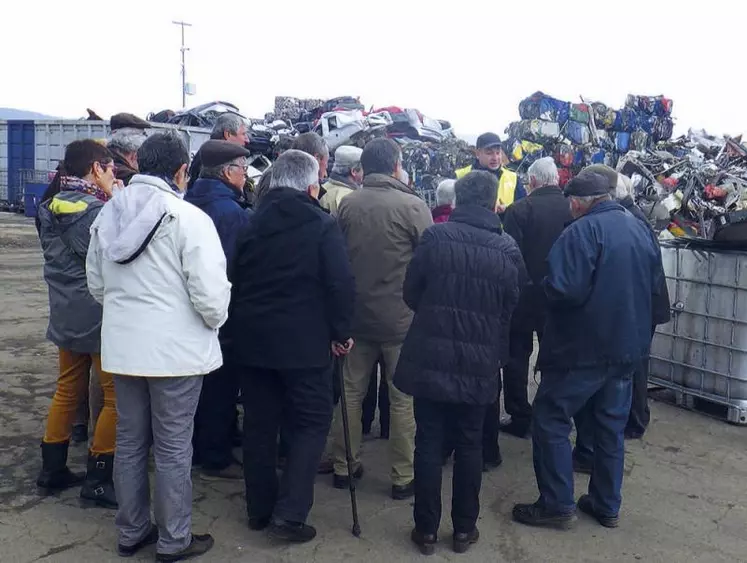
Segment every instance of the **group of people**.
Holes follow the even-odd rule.
[[[247,126],[240,117],[226,113],[193,160],[176,132],[144,134],[147,123],[130,115],[118,116],[108,145],[90,139],[72,142],[41,204],[37,220],[50,299],[49,339],[59,348],[59,376],[42,443],[42,469],[36,484],[47,492],[81,485],[82,500],[116,510],[120,555],[129,556],[155,543],[157,561],[178,561],[206,553],[215,543],[211,535],[191,533],[192,465],[207,479],[244,479],[249,527],[282,541],[309,542],[317,533],[308,523],[317,473],[332,473],[333,487],[345,489],[364,476],[360,442],[378,396],[390,455],[392,499],[415,498],[412,540],[424,554],[435,551],[440,523],[442,466],[454,455],[453,549],[461,554],[479,539],[477,525],[482,472],[500,466],[499,429],[523,438],[531,435],[539,501],[515,506],[513,519],[526,524],[570,528],[578,507],[612,528],[619,517],[624,437],[640,437],[647,423],[645,364],[653,329],[669,313],[658,242],[631,198],[630,186],[613,169],[589,167],[560,191],[555,163],[546,157],[530,166],[526,188],[507,167],[498,135],[486,133],[477,140],[475,163],[438,187],[438,207],[431,211],[409,182],[396,141],[373,139],[363,149],[344,146],[331,155],[323,139],[314,133],[301,134],[254,186],[247,185]],[[86,475],[71,472],[66,462],[72,429],[94,378],[104,395],[100,412],[90,414],[94,429]],[[538,364],[543,377],[533,405],[527,399],[527,384],[535,332],[540,342]],[[573,500],[573,470],[592,473],[589,494]],[[154,524],[151,514],[148,461],[151,448],[155,462]],[[502,388],[510,422],[501,426],[499,396]],[[578,432],[575,451],[570,443],[572,419]],[[243,405],[243,430],[238,425],[237,401]],[[243,445],[243,459],[233,458],[235,445]]]

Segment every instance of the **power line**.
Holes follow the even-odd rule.
[[[181,27],[181,64],[182,86],[182,107],[186,109],[186,98],[187,92],[185,54],[189,49],[185,45],[185,27],[191,27],[192,24],[182,21],[172,21],[172,23]]]

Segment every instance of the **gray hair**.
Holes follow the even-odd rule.
[[[213,167],[202,167],[199,176],[200,178],[221,179],[223,178],[223,174],[230,166],[238,166],[243,167],[246,163],[246,157],[238,157],[230,161]]]
[[[455,192],[455,180],[451,179],[446,179],[439,183],[436,190],[436,202],[438,206],[447,205],[454,205],[456,197]]]
[[[557,167],[552,157],[543,157],[534,162],[528,169],[528,174],[529,178],[535,177],[537,183],[536,187],[553,186],[557,186],[559,183],[559,176]]]
[[[291,188],[305,192],[309,187],[318,183],[319,179],[319,165],[317,160],[312,156],[302,151],[294,149],[290,149],[285,152],[273,163],[269,189],[282,188]]]
[[[131,128],[123,128],[113,131],[107,145],[108,148],[116,150],[125,155],[137,152],[147,138],[142,130]]]
[[[246,123],[242,117],[237,114],[230,112],[225,112],[216,119],[211,135],[212,139],[224,140],[226,131],[227,132],[233,135],[237,135],[241,127],[246,125]]]
[[[473,171],[456,181],[455,185],[456,201],[456,206],[467,205],[474,205],[495,211],[498,193],[498,180],[494,174],[486,171]]]
[[[325,140],[319,135],[313,132],[308,132],[300,135],[292,142],[292,149],[301,151],[315,157],[324,158],[325,156],[329,156],[329,148]]]
[[[569,196],[569,200],[574,200],[580,203],[582,208],[587,211],[595,204],[604,201],[608,201],[612,198],[607,194],[602,195],[582,196]]]

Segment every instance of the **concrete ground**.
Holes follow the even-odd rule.
[[[483,478],[480,543],[466,555],[456,556],[450,549],[449,503],[451,468],[444,470],[444,516],[441,529],[442,542],[430,561],[521,562],[724,562],[747,561],[747,429],[653,401],[651,429],[643,441],[628,442],[621,528],[607,531],[582,514],[574,530],[566,532],[532,529],[511,522],[510,514],[513,503],[533,501],[537,494],[532,467],[530,441],[502,437],[504,465]],[[0,213],[0,563],[117,561],[113,511],[80,508],[75,490],[48,499],[38,496],[34,484],[40,465],[39,443],[55,381],[55,350],[45,339],[48,294],[41,276],[41,257],[32,220]],[[348,492],[332,489],[330,477],[320,477],[310,522],[318,527],[319,537],[309,545],[292,547],[273,545],[263,535],[247,530],[242,482],[205,484],[194,474],[194,531],[213,533],[217,545],[201,562],[342,562],[420,561],[422,557],[408,540],[412,522],[412,504],[389,499],[386,442],[376,439],[363,445],[367,473],[358,490],[363,537],[357,540],[352,535]],[[71,466],[84,467],[85,446],[71,449]],[[577,495],[586,491],[587,477],[577,477]],[[153,560],[152,548],[134,561]]]

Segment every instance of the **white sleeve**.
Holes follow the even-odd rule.
[[[219,329],[227,320],[231,290],[226,271],[227,267],[226,260],[218,234],[213,223],[207,215],[195,208],[198,212],[181,218],[179,227],[182,267],[188,291],[192,304],[207,326],[213,329]]]
[[[92,229],[90,241],[86,256],[86,273],[88,289],[91,295],[99,304],[103,304],[104,294],[104,282],[102,272],[102,260],[99,244],[98,230]]]

